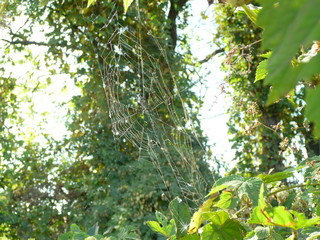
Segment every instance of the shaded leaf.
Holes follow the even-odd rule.
[[[267,227],[263,227],[259,226],[255,228],[254,231],[256,235],[259,238],[257,239],[262,239],[267,238],[270,234],[270,229]]]
[[[183,236],[187,234],[187,227],[190,222],[191,217],[189,209],[187,205],[180,200],[182,199],[177,198],[173,200],[172,200],[169,205],[169,208],[173,216],[173,218],[175,222],[177,230],[177,234],[176,232],[178,238]]]
[[[156,211],[156,215],[155,213],[157,221],[164,227],[167,226],[167,221],[166,217],[161,213],[162,212]]]
[[[213,205],[216,207],[222,208],[224,209],[228,208],[231,204],[233,199],[232,200],[233,193],[228,191],[223,191],[223,192],[220,196],[220,197],[219,201],[215,204]]]
[[[70,228],[72,232],[81,232],[80,228],[75,224],[71,224],[71,227]]]
[[[320,96],[320,86],[315,87],[317,88],[312,89],[308,88],[307,90],[306,97],[306,102],[307,104],[305,108],[305,114],[308,120],[314,122],[314,128],[313,132],[316,137],[319,138],[320,138],[320,112],[319,108]]]
[[[87,233],[89,236],[93,236],[98,234],[99,228],[99,226],[97,222],[96,224],[92,226],[92,227],[88,229]]]
[[[240,199],[244,195],[248,196],[248,197],[252,202],[254,207],[258,205],[259,195],[260,189],[262,184],[262,180],[259,178],[250,178],[242,183],[239,187],[238,190],[238,195]]]
[[[216,181],[211,190],[207,196],[209,196],[230,186],[234,187],[232,188],[237,188],[238,186],[244,182],[245,178],[241,176],[235,175],[231,175],[220,179]]]
[[[315,40],[320,39],[320,28],[319,15],[320,1],[308,0],[285,0],[281,1],[277,5],[275,0],[268,1],[260,1],[263,8],[260,12],[257,21],[258,25],[264,27],[262,46],[266,49],[271,49],[272,53],[267,67],[268,71],[265,82],[273,87],[269,95],[268,104],[272,103],[288,92],[303,78],[308,78],[313,74],[319,73],[319,68],[314,66],[319,65],[319,60],[312,59],[309,63],[301,64],[296,69],[292,66],[291,62],[301,45],[311,44]]]

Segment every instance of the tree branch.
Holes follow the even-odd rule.
[[[186,4],[188,0],[170,0],[170,9],[168,15],[169,24],[169,28],[168,28],[172,42],[172,49],[175,49],[177,42],[177,28],[176,21],[179,14],[179,13],[185,5]]]
[[[208,55],[203,59],[198,62],[201,64],[202,64],[209,61],[209,60],[218,54],[223,52],[226,50],[223,48],[222,48],[215,50],[215,51]]]
[[[14,44],[29,45],[47,46],[49,46],[49,44],[48,43],[40,42],[31,41],[25,40],[20,40],[10,41],[5,39],[1,39],[1,40],[6,42],[10,44]]]

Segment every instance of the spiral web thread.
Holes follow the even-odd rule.
[[[202,157],[206,155],[205,150],[198,139],[193,122],[189,118],[187,108],[180,95],[183,90],[178,89],[168,61],[167,55],[157,39],[148,33],[150,39],[161,55],[157,58],[151,55],[141,44],[141,31],[146,31],[144,24],[140,21],[142,27],[134,32],[118,23],[115,30],[106,43],[104,49],[100,49],[100,56],[104,56],[100,68],[104,89],[107,97],[109,112],[115,137],[131,143],[139,150],[139,158],[151,160],[168,190],[170,184],[165,177],[163,170],[163,165],[159,159],[165,158],[184,199],[193,201],[197,200],[202,201],[206,192],[207,182],[199,170],[196,157],[200,154],[195,152],[193,146],[195,142],[201,147]],[[174,88],[169,91],[168,82],[161,69],[161,64],[167,64]],[[135,83],[127,83],[123,72],[130,74],[135,74]],[[104,27],[107,28],[109,23],[117,19],[117,12],[113,11],[109,20]],[[174,106],[178,102],[184,114],[178,114]],[[167,113],[169,121],[163,120],[163,110]],[[172,199],[170,193],[166,190],[167,198]],[[125,98],[125,89],[129,89]]]

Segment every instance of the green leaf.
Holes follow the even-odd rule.
[[[152,231],[157,232],[167,237],[170,237],[167,234],[162,228],[158,222],[154,221],[148,221],[146,222],[148,226],[149,226]]]
[[[129,7],[132,3],[134,0],[125,0],[123,1],[124,7],[124,13],[126,14],[127,11]]]
[[[201,234],[201,239],[204,240],[210,240],[217,239],[230,240],[228,239],[236,240],[240,240],[244,239],[245,231],[241,224],[237,221],[232,219],[228,219],[224,224],[220,226],[213,224],[208,224],[203,227],[203,231]]]
[[[263,79],[267,76],[267,71],[268,59],[264,59],[266,60],[261,61],[257,67],[255,78],[255,82],[256,82]]]
[[[188,231],[188,233],[196,233],[204,220],[203,215],[203,213],[210,212],[210,210],[214,202],[215,198],[210,198],[206,200],[193,215],[191,219]]]
[[[230,220],[229,214],[227,212],[220,210],[221,211],[211,212],[207,212],[202,214],[205,220],[212,222],[214,224],[219,225],[223,225],[229,218]]]
[[[262,184],[262,180],[259,178],[253,177],[255,178],[251,178],[245,181],[239,186],[238,191],[238,195],[240,199],[244,195],[248,196],[248,197],[252,202],[254,207],[258,205],[259,195],[260,189]]]
[[[316,224],[320,224],[320,217],[313,218],[309,219],[307,219],[304,213],[300,213],[293,210],[290,210],[291,214],[294,215],[296,224],[296,229],[300,229],[305,228],[316,225]]]
[[[200,240],[200,235],[196,234],[189,234],[179,239],[180,240]]]
[[[71,233],[73,232],[69,232],[65,233],[59,236],[58,239],[59,240],[68,240],[72,239],[73,234]],[[2,240],[1,237],[0,240]]]
[[[270,235],[270,231],[269,227],[263,227],[259,226],[254,229],[255,235],[259,238],[257,239],[262,239],[266,238]]]
[[[320,39],[320,26],[319,17],[320,1],[308,0],[283,0],[276,4],[275,3],[279,1],[272,0],[268,1],[260,1],[263,8],[259,13],[257,23],[264,28],[262,45],[266,49],[273,50],[267,67],[268,73],[265,80],[266,83],[272,86],[268,101],[269,105],[287,93],[303,78],[308,78],[313,74],[319,73],[319,68],[317,67],[320,62],[315,56],[309,63],[301,64],[296,68],[293,67],[291,62],[301,45],[307,45],[312,43],[312,41]]]
[[[220,179],[216,181],[211,190],[207,196],[209,196],[230,186],[234,187],[232,188],[237,188],[238,186],[244,182],[244,181],[246,179],[241,176],[235,175],[231,175]]]
[[[181,201],[181,199],[177,198],[176,198],[169,203],[169,208],[173,216],[174,221],[176,225],[177,231],[176,235],[177,235],[178,238],[183,236],[187,234],[187,227],[190,222],[191,218],[190,212],[188,206]]]
[[[167,220],[166,218],[161,212],[157,211],[156,212],[156,217],[157,221],[164,227],[167,226],[168,222],[167,224]]]
[[[266,207],[267,207],[267,205],[265,201],[264,188],[264,184],[262,184],[260,188],[259,195],[259,197],[258,206],[263,209]]]
[[[269,51],[263,54],[261,54],[258,56],[269,59],[272,53],[273,52]]]
[[[307,219],[303,213],[299,213],[295,211],[291,210],[291,211],[282,206],[277,207],[270,207],[263,209],[259,207],[254,208],[253,213],[250,218],[248,222],[254,224],[261,224],[266,226],[269,225],[280,226],[290,228],[296,230],[308,227],[313,226],[320,223],[320,217],[315,218],[311,219]]]
[[[259,9],[252,9],[250,8],[246,5],[242,5],[242,7],[246,14],[252,22],[256,24],[258,12],[261,10]]]
[[[219,201],[215,204],[213,205],[216,207],[223,208],[221,209],[226,209],[231,205],[233,198],[232,200],[233,193],[228,191],[223,191],[223,192],[220,196],[220,197]]]
[[[272,240],[284,240],[284,239],[281,235],[274,231],[272,231],[270,235]]]
[[[247,234],[245,239],[247,240],[251,240],[266,239],[270,236],[270,228],[268,227],[263,227],[259,226],[255,228],[253,232],[252,230],[249,234]]]
[[[89,229],[87,232],[88,235],[91,236],[97,235],[99,230],[99,226],[97,222],[95,225],[94,225],[90,228]]]
[[[71,227],[70,228],[72,232],[81,232],[80,228],[75,224],[71,224]]]
[[[268,183],[270,183],[280,181],[289,177],[292,177],[293,176],[293,172],[278,172],[276,173],[271,175],[267,175],[261,174],[257,176],[257,177],[261,178],[263,182],[267,184]]]
[[[88,0],[87,7],[87,8],[96,3],[97,0]]]
[[[320,238],[320,232],[314,232],[310,234],[306,240],[316,240]]]
[[[315,87],[317,88],[312,89],[308,88],[307,90],[306,97],[306,101],[305,114],[308,120],[313,122],[314,124],[314,128],[313,132],[316,137],[319,138],[320,138],[320,112],[319,108],[320,96],[320,86]]]

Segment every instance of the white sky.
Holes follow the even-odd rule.
[[[223,57],[216,56],[203,65],[203,72],[202,76],[206,76],[203,80],[205,84],[205,88],[198,86],[195,89],[203,99],[204,103],[200,113],[202,128],[209,139],[209,144],[212,145],[213,155],[228,163],[231,168],[234,165],[229,163],[231,163],[235,153],[235,151],[231,149],[231,144],[228,140],[229,136],[227,123],[229,116],[226,112],[231,103],[231,97],[222,92],[221,87],[225,83],[224,79],[225,73],[220,70],[220,67]],[[190,0],[193,15],[190,18],[190,25],[183,31],[194,37],[191,40],[191,48],[194,56],[201,60],[218,48],[212,41],[215,30],[215,25],[213,21],[214,17],[214,5],[212,5],[208,8],[207,0]],[[208,18],[204,20],[201,16],[201,12],[205,12],[208,16]],[[206,75],[210,70],[210,74],[207,76]]]

